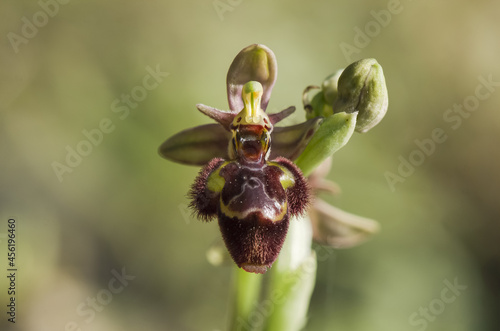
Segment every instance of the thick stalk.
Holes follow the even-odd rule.
[[[262,325],[254,325],[256,321],[252,320],[251,317],[252,313],[257,306],[261,290],[262,281],[263,275],[258,274],[249,273],[239,268],[235,268],[235,300],[233,317],[232,317],[230,330],[233,331],[243,330],[254,331],[259,329]]]

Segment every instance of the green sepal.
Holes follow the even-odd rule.
[[[166,159],[176,162],[189,165],[204,165],[212,159],[217,157],[227,159],[227,155],[228,143],[231,138],[231,133],[227,131],[220,124],[208,124],[181,131],[168,139],[159,147],[159,154]]]
[[[279,156],[282,156],[291,160],[295,160],[300,155],[314,135],[314,134],[318,129],[322,120],[321,118],[315,118],[296,125],[284,127],[275,127],[271,135],[271,160]]]

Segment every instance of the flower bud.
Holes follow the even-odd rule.
[[[343,112],[350,113],[358,112],[356,127],[356,131],[361,133],[366,132],[379,123],[386,113],[388,105],[388,95],[385,80],[382,69],[375,59],[364,59],[353,63],[346,68],[342,73],[338,81],[338,95],[333,105],[334,114]]]
[[[308,86],[304,91],[302,96],[304,108],[306,111],[306,119],[310,119],[318,117],[327,117],[333,115],[333,110],[332,106],[337,98],[338,93],[337,84],[343,69],[342,69],[327,77],[323,82],[321,86]],[[309,92],[314,89],[320,89],[312,98],[309,98]]]
[[[334,103],[337,97],[338,93],[338,82],[339,78],[342,73],[343,69],[342,69],[335,72],[337,73],[332,74],[325,79],[322,84],[321,89],[322,89],[324,98],[328,105],[332,106]]]
[[[333,115],[333,110],[330,103],[329,105],[324,98],[324,94],[322,90],[319,90],[310,100],[309,96],[309,92],[314,89],[321,89],[317,86],[307,86],[302,95],[303,105],[306,112],[306,118],[308,120],[320,117],[327,117]]]

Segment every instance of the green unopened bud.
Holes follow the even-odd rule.
[[[353,63],[346,68],[342,73],[338,81],[338,96],[333,105],[334,114],[342,112],[351,113],[358,112],[356,127],[356,131],[361,133],[366,132],[379,123],[386,113],[388,105],[388,94],[382,68],[375,59],[364,59]]]
[[[310,114],[314,114],[314,117],[327,117],[333,115],[333,109],[331,105],[326,101],[322,92],[319,92],[312,98],[311,103],[312,108],[314,111]]]
[[[323,92],[324,98],[328,105],[332,106],[337,98],[338,94],[338,82],[339,78],[342,73],[343,69],[339,70],[335,73],[327,77],[323,82],[321,87]]]
[[[332,106],[337,98],[338,92],[337,86],[339,78],[343,70],[338,70],[336,73],[332,74],[325,79],[320,87],[318,86],[308,86],[304,91],[302,96],[304,108],[306,111],[306,118],[310,119],[318,117],[327,117],[333,115],[333,110]],[[314,89],[320,90],[311,98],[309,96],[309,92]]]
[[[323,91],[319,90],[310,100],[309,95],[309,91],[316,89],[321,89],[317,86],[308,86],[304,91],[302,96],[304,108],[306,111],[306,119],[311,119],[319,117],[327,117],[333,115],[333,109],[331,105],[325,99]]]

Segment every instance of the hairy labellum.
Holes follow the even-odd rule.
[[[264,273],[276,259],[284,242],[288,228],[289,218],[305,211],[309,200],[309,187],[298,168],[290,160],[279,158],[273,161],[268,161],[260,165],[215,159],[202,169],[195,181],[190,192],[191,204],[201,219],[210,220],[217,217],[222,235],[227,248],[236,264],[249,272]]]

